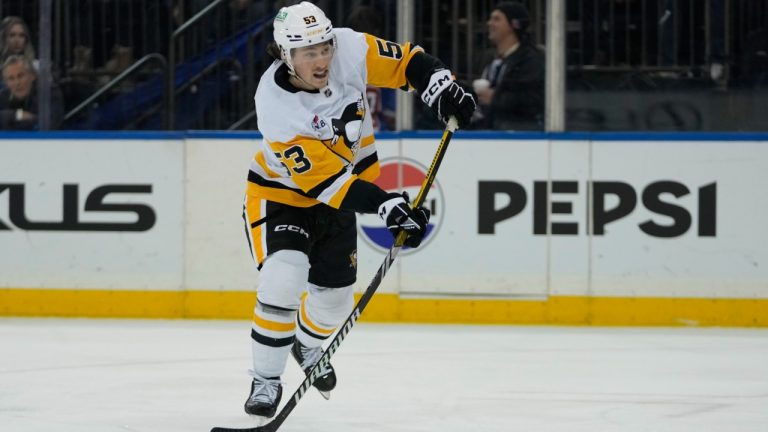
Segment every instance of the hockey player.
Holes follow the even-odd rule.
[[[264,139],[250,166],[244,210],[244,217],[251,253],[261,271],[251,332],[253,361],[251,392],[244,406],[247,413],[268,418],[274,416],[282,394],[281,378],[290,352],[307,374],[323,354],[322,344],[353,309],[353,285],[356,279],[356,213],[377,213],[394,234],[403,229],[407,234],[406,246],[417,248],[425,234],[430,213],[425,207],[411,209],[406,194],[387,193],[371,182],[380,174],[370,113],[365,94],[367,84],[388,88],[415,89],[441,120],[455,115],[461,127],[467,125],[476,107],[473,96],[453,79],[451,73],[440,61],[410,44],[398,44],[343,28],[335,29],[322,10],[307,1],[280,10],[274,20],[274,43],[268,51],[277,59],[262,75],[255,97],[259,127]],[[334,369],[328,364],[313,385],[327,398],[337,382]]]

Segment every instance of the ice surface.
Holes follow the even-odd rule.
[[[340,383],[327,402],[314,390],[307,394],[281,428],[280,432],[551,432],[604,431],[701,432],[711,431],[768,432],[768,330],[696,328],[630,328],[390,325],[361,323],[354,327],[332,359]],[[45,319],[5,319],[0,319],[0,431],[7,432],[177,432],[208,431],[213,426],[247,427],[254,424],[241,408],[249,390],[250,328],[248,321]],[[290,359],[283,398],[287,400],[304,377]]]

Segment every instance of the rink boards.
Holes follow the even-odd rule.
[[[429,235],[420,249],[401,253],[362,319],[381,321],[479,323],[537,323],[619,325],[705,325],[768,326],[768,171],[768,134],[530,134],[458,132],[454,138],[427,201],[434,213]],[[169,133],[6,135],[0,136],[0,315],[226,318],[249,318],[259,276],[247,250],[241,213],[247,167],[260,139],[259,134]],[[388,190],[409,190],[414,197],[439,141],[439,133],[382,134],[377,142],[382,169],[379,185]],[[361,216],[358,223],[358,291],[364,290],[384,258],[386,234],[376,216]]]

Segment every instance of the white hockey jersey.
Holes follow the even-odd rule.
[[[336,49],[330,65],[328,86],[320,91],[311,92],[297,89],[289,84],[287,66],[281,61],[275,61],[262,76],[255,95],[256,112],[263,141],[250,166],[247,193],[268,200],[299,207],[308,207],[322,202],[338,209],[352,183],[358,178],[372,182],[379,174],[379,165],[374,142],[372,122],[366,95],[366,85],[390,88],[411,88],[406,79],[405,71],[409,61],[421,48],[408,44],[402,45],[339,27],[336,32]]]

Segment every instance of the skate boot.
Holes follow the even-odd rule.
[[[291,352],[294,358],[299,364],[305,375],[309,375],[309,373],[324,353],[322,347],[311,348],[301,344],[297,338],[292,347]],[[312,384],[326,400],[330,398],[330,391],[334,389],[336,385],[336,376],[333,368],[328,362],[327,366],[320,366],[318,377]]]
[[[249,397],[246,401],[244,407],[246,413],[252,415],[270,418],[274,416],[281,399],[282,393],[282,385],[279,377],[273,378],[264,378],[254,373]]]

